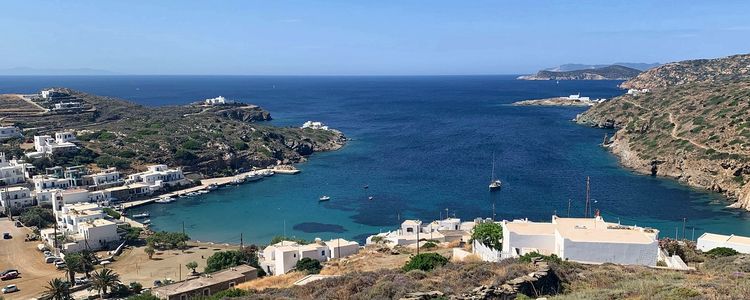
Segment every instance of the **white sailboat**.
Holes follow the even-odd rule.
[[[501,180],[497,179],[495,176],[495,156],[493,152],[492,169],[491,181],[489,185],[489,190],[491,191],[495,191],[501,189],[502,185],[502,184]]]

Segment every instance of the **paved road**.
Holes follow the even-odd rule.
[[[42,253],[35,248],[39,241],[25,242],[24,239],[26,234],[32,232],[26,228],[17,228],[6,217],[0,220],[0,232],[10,232],[13,237],[12,239],[0,239],[0,269],[4,270],[9,269],[17,269],[21,273],[21,277],[0,283],[3,287],[10,284],[16,284],[21,291],[15,293],[2,295],[6,300],[15,299],[31,299],[40,295],[49,281],[55,278],[65,278],[65,272],[58,270],[51,264],[44,263]]]

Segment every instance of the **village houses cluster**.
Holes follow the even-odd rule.
[[[117,230],[119,220],[110,220],[103,211],[103,207],[119,202],[132,200],[157,194],[169,187],[190,184],[180,168],[171,168],[165,165],[150,165],[145,171],[124,176],[115,167],[92,171],[83,166],[64,167],[60,166],[39,170],[22,158],[8,158],[5,153],[0,153],[0,206],[5,213],[12,213],[22,208],[39,205],[51,205],[57,223],[55,227],[41,230],[42,239],[52,245],[55,235],[62,236],[64,241],[61,249],[71,253],[85,249],[101,249],[119,241],[120,237]],[[75,151],[78,147],[75,135],[70,132],[55,132],[54,137],[47,135],[34,136],[34,151],[25,154],[27,159],[50,157],[61,152]]]

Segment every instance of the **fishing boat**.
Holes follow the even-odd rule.
[[[196,196],[199,194],[195,192],[191,192],[184,194],[189,197]]]
[[[208,185],[207,189],[210,191],[212,191],[218,189],[219,186],[216,184],[212,184]]]
[[[368,189],[369,187],[366,183],[363,187],[364,189]]]
[[[149,219],[147,219],[143,221],[142,224],[150,224],[151,222],[151,220]]]
[[[489,190],[492,191],[496,191],[502,188],[502,184],[501,180],[497,179],[495,176],[495,156],[493,152],[492,169],[491,181],[489,185]]]
[[[373,196],[369,196],[368,199],[368,200],[372,200],[375,198]]]
[[[325,196],[321,196],[319,199],[319,201],[327,201],[331,199],[329,196],[323,195]]]
[[[150,216],[151,215],[147,212],[142,212],[144,213],[132,215],[132,218],[146,218]]]
[[[159,199],[155,200],[155,203],[170,203],[176,200],[168,196],[161,196]]]
[[[198,190],[197,193],[200,194],[205,194],[210,192],[206,190],[205,190]]]
[[[252,182],[260,180],[265,176],[259,175],[261,174],[255,173],[254,172],[249,174],[246,177],[246,182]]]

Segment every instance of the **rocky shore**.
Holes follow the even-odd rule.
[[[750,118],[747,113],[750,108],[750,75],[747,68],[750,59],[750,55],[738,55],[719,59],[688,61],[669,64],[652,69],[621,85],[622,87],[643,89],[648,88],[650,92],[639,95],[624,95],[594,106],[576,118],[577,123],[597,127],[618,129],[617,133],[607,141],[606,146],[619,158],[622,165],[643,174],[672,177],[688,185],[725,194],[732,202],[731,207],[750,209]]]

